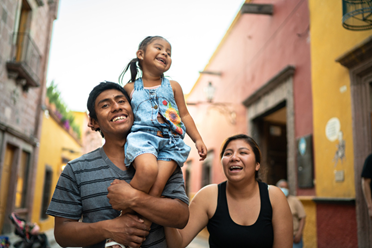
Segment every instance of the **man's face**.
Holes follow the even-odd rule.
[[[288,183],[286,182],[281,182],[278,186],[278,187],[283,188],[289,189]]]
[[[133,123],[134,118],[131,106],[122,92],[114,89],[110,89],[102,92],[95,100],[95,109],[98,122],[97,120],[92,119],[93,127],[96,129],[100,129],[104,135],[106,139],[111,136],[116,137],[121,137],[124,135],[128,134]]]

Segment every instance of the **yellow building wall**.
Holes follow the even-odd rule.
[[[45,171],[46,165],[51,166],[53,173],[50,198],[52,196],[59,177],[62,171],[62,158],[70,160],[74,159],[82,155],[81,150],[81,145],[63,128],[50,116],[44,113],[42,130],[41,134],[39,154],[37,174],[36,177],[35,192],[33,204],[32,222],[36,222],[40,227],[41,231],[45,231],[54,227],[54,218],[49,216],[47,219],[41,220],[41,212],[44,183]],[[63,151],[62,148],[67,148],[77,152],[78,153],[72,153],[67,151]]]
[[[316,224],[317,226],[316,219],[316,204],[313,202],[311,197],[299,197],[300,200],[304,207],[306,215],[305,228],[304,226],[303,237],[304,248],[316,248],[317,246],[317,233]]]
[[[335,60],[371,35],[372,31],[351,31],[347,30],[342,27],[342,1],[331,1],[309,0],[310,19],[312,78],[314,137],[315,175],[316,195],[319,197],[355,197],[354,179],[352,123],[351,102],[349,71]],[[338,160],[337,164],[333,160],[337,151],[338,139],[331,141],[326,137],[326,126],[328,121],[334,117],[339,119],[345,145],[345,157],[343,161]],[[336,182],[335,177],[336,171],[344,174],[344,182]]]
[[[86,128],[87,123],[86,122],[87,114],[86,112],[82,112],[74,111],[73,114],[75,119],[74,120],[76,124],[80,127],[80,134],[81,132],[80,140],[82,143],[82,138],[84,137],[84,133],[82,133],[86,130],[87,126]]]

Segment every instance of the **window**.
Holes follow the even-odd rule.
[[[202,180],[201,187],[203,187],[209,184],[211,184],[212,181],[211,178],[212,169],[213,161],[214,154],[213,151],[208,151],[207,156],[207,157],[203,163],[202,166]]]
[[[51,191],[52,175],[52,170],[50,166],[46,165],[45,168],[44,186],[43,190],[43,194],[41,210],[41,219],[47,219],[48,217],[48,215],[46,213],[48,207],[50,202]]]
[[[211,180],[210,176],[211,172],[211,168],[210,167],[212,166],[208,163],[203,163],[202,168],[202,184],[201,186],[203,187],[209,184],[210,184]]]

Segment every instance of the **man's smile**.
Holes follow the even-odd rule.
[[[114,117],[111,121],[114,122],[122,120],[127,119],[127,116],[125,115],[122,115]]]

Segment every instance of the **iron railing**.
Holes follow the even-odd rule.
[[[14,70],[18,72],[22,78],[25,78],[29,86],[38,86],[40,83],[39,77],[41,70],[41,62],[42,58],[41,54],[36,45],[32,39],[29,33],[13,33],[13,41],[15,41],[12,46],[11,55],[10,61],[8,61],[8,69]]]

